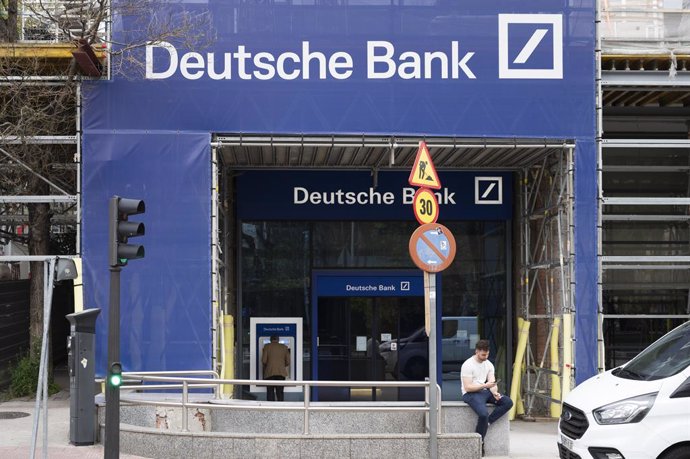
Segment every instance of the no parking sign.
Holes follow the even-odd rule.
[[[456,243],[454,237],[448,228],[443,225],[436,223],[429,223],[421,226],[415,230],[410,239],[409,244],[409,252],[412,259],[416,266],[425,272],[434,273],[439,272],[445,269],[451,264],[454,259],[456,251]]]

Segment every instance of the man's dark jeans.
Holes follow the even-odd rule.
[[[513,404],[512,400],[507,396],[503,395],[500,400],[496,400],[490,390],[484,389],[477,392],[468,392],[462,396],[462,400],[470,406],[478,414],[478,420],[475,432],[480,434],[483,440],[486,434],[489,424],[496,422],[502,416],[509,411]],[[490,415],[488,413],[487,403],[492,403],[497,406]]]
[[[267,386],[267,400],[270,401],[284,401],[284,386],[280,386]],[[283,376],[278,375],[276,376],[272,376],[264,379],[271,380],[283,380],[287,379]]]

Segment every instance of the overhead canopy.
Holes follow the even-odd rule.
[[[225,165],[240,168],[273,167],[333,168],[338,167],[354,169],[359,168],[411,168],[420,140],[425,140],[429,149],[436,168],[481,168],[514,169],[523,168],[543,160],[545,156],[573,147],[575,142],[564,140],[553,140],[445,138],[395,137],[375,136],[310,136],[216,135],[211,146],[218,148]]]

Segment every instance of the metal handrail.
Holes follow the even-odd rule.
[[[309,416],[311,411],[424,411],[426,420],[430,416],[429,389],[429,381],[333,381],[220,379],[215,371],[198,370],[200,371],[161,372],[123,372],[123,381],[138,381],[171,384],[130,384],[121,386],[120,390],[132,391],[139,390],[182,389],[180,402],[169,401],[144,400],[136,398],[121,397],[121,402],[134,404],[176,407],[182,407],[182,432],[188,432],[188,409],[193,408],[220,409],[249,409],[273,411],[304,411],[303,434],[308,435],[310,431]],[[421,387],[425,388],[425,400],[421,406],[393,406],[389,405],[351,406],[336,406],[330,405],[314,406],[310,399],[311,387]],[[304,403],[300,405],[280,404],[263,405],[259,404],[221,404],[189,402],[189,389],[212,388],[216,399],[220,399],[221,385],[232,385],[283,386],[302,386],[304,395]],[[206,375],[211,378],[206,378],[172,375]],[[436,415],[441,421],[441,409],[439,403]],[[440,385],[435,386],[440,401]],[[428,422],[425,422],[425,431],[429,432]]]

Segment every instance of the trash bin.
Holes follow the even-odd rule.
[[[70,443],[77,445],[91,445],[95,443],[96,439],[95,378],[95,331],[96,319],[101,309],[89,309],[80,312],[65,315],[70,323],[70,335],[67,342],[68,354],[68,363],[70,382]]]

